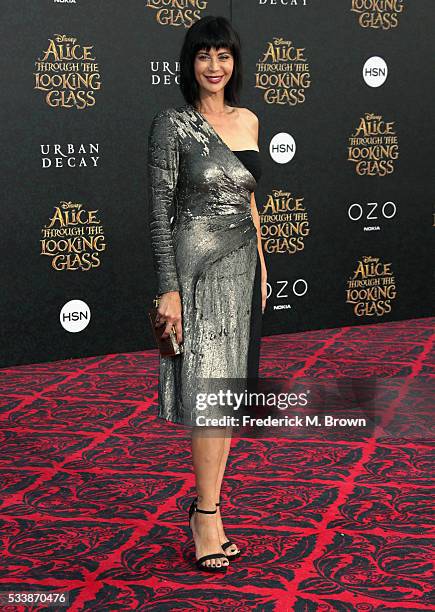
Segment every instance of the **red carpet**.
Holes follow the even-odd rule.
[[[199,573],[191,566],[195,551],[187,526],[187,509],[194,492],[189,440],[179,427],[156,418],[155,405],[158,361],[155,351],[121,354],[1,369],[0,490],[1,528],[0,590],[24,591],[69,590],[70,598],[69,610],[152,610],[345,612],[410,611],[435,609],[430,589],[433,552],[431,499],[433,466],[430,459],[433,446],[430,392],[434,376],[434,319],[427,318],[375,325],[323,330],[264,338],[262,344],[261,377],[299,377],[311,380],[342,380],[375,377],[378,384],[376,433],[371,437],[319,433],[308,438],[304,433],[296,439],[234,438],[222,494],[222,510],[228,534],[243,548],[244,556],[233,562],[225,577]],[[6,610],[25,610],[22,606],[11,606]]]

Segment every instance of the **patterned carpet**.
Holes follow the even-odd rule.
[[[292,378],[338,385],[349,380],[370,380],[373,427],[370,435],[355,431],[325,433],[324,428],[286,438],[233,438],[222,495],[222,511],[228,535],[245,551],[223,576],[210,575],[193,569],[194,549],[187,525],[187,509],[194,493],[189,438],[175,425],[157,419],[155,406],[158,362],[156,351],[120,354],[1,369],[0,478],[1,538],[0,591],[69,591],[69,606],[52,610],[234,611],[367,612],[434,610],[435,602],[431,594],[433,547],[433,513],[431,509],[433,429],[431,394],[435,372],[433,344],[435,319],[428,318],[373,325],[323,330],[262,338],[261,376]],[[17,604],[4,610],[30,609]]]

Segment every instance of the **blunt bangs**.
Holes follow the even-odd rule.
[[[234,62],[233,74],[225,87],[224,96],[226,102],[230,105],[239,105],[242,82],[241,57],[241,44],[239,36],[231,24],[225,17],[206,16],[196,22],[187,30],[180,54],[180,89],[187,103],[195,105],[199,99],[199,88],[194,73],[194,64],[196,53],[202,49],[208,51],[212,48],[227,48],[231,51]]]

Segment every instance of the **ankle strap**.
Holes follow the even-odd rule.
[[[199,509],[197,505],[198,501],[198,496],[196,496],[193,501],[193,506],[195,511],[207,514],[213,514],[217,513],[217,509],[213,510],[203,510]],[[219,506],[220,504],[220,502],[219,502],[214,505]]]
[[[203,510],[199,509],[195,504],[195,511],[198,512],[208,514],[213,514],[217,513],[217,509],[213,510],[206,511],[208,510]]]

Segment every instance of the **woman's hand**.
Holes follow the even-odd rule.
[[[266,266],[264,262],[262,262],[261,265],[261,283],[262,305],[262,312],[263,314],[266,306],[267,294],[267,271]]]
[[[182,331],[182,313],[181,300],[179,291],[170,291],[161,295],[157,311],[156,322],[155,324],[157,328],[165,324],[165,329],[162,334],[162,338],[167,338],[172,327],[174,324],[176,329],[177,342],[181,344],[183,342]]]

